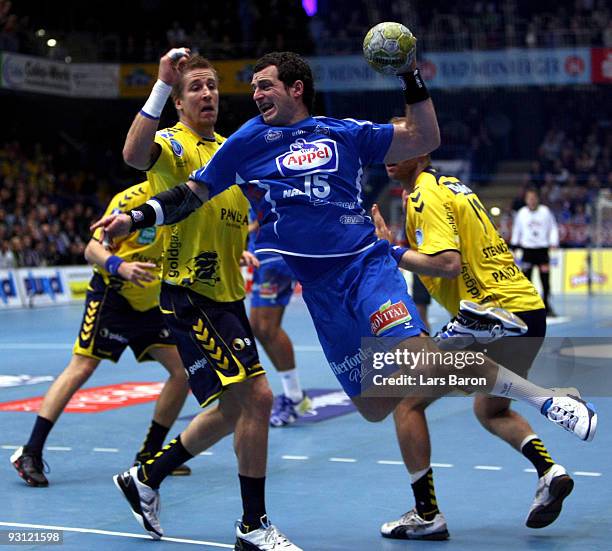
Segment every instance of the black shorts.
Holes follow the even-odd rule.
[[[474,349],[485,352],[487,356],[508,369],[525,378],[541,348],[546,334],[546,309],[542,309],[513,313],[522,319],[528,326],[528,330],[525,335],[518,337],[507,337],[485,345],[479,345]]]
[[[523,256],[521,262],[521,264],[525,267],[545,265],[550,263],[549,252],[549,248],[530,248],[526,249],[523,249]]]
[[[260,362],[255,342],[245,309],[243,300],[232,302],[216,302],[186,288],[162,283],[160,304],[166,322],[177,342],[178,350],[188,375],[190,387],[202,408],[220,396],[228,386],[265,373]]]
[[[139,362],[153,359],[149,354],[150,348],[176,345],[158,307],[143,311],[134,310],[129,302],[115,290],[106,285],[99,274],[95,274],[90,281],[86,297],[85,309],[78,335],[73,348],[73,353],[99,359],[108,359],[116,363],[128,345]]]
[[[425,286],[422,282],[417,274],[413,274],[412,297],[416,305],[422,305],[427,306],[431,304],[431,297]]]

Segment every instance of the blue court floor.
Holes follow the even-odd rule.
[[[529,463],[509,446],[486,433],[471,414],[471,398],[445,398],[429,409],[435,479],[439,504],[447,519],[451,538],[448,542],[404,542],[381,539],[378,531],[381,523],[397,517],[414,506],[408,476],[401,462],[391,420],[371,425],[354,413],[313,424],[271,430],[267,487],[268,512],[273,522],[297,544],[309,551],[488,550],[612,550],[612,430],[612,397],[593,397],[601,419],[596,440],[587,444],[547,422],[535,410],[519,405],[515,407],[529,419],[553,457],[571,472],[577,484],[557,522],[541,531],[525,528],[524,519],[533,498],[537,479]],[[154,402],[143,404],[91,414],[64,413],[52,432],[44,455],[51,468],[49,488],[27,488],[8,462],[13,450],[27,440],[36,413],[0,412],[0,531],[19,528],[63,528],[64,544],[54,549],[102,550],[171,549],[233,549],[234,521],[241,513],[236,465],[230,438],[190,461],[194,472],[190,478],[167,478],[162,487],[162,522],[167,538],[153,543],[140,529],[110,477],[129,466],[150,422]],[[67,362],[83,310],[79,305],[0,312],[0,375],[58,376]],[[294,341],[303,385],[307,388],[339,388],[317,344],[315,332],[302,300],[296,297],[286,312],[285,327]],[[555,308],[562,317],[549,327],[550,336],[612,336],[612,296],[604,297],[555,297]],[[163,381],[165,371],[155,363],[137,365],[128,350],[118,365],[103,362],[86,387],[130,382]],[[0,389],[0,402],[43,396],[50,382]],[[189,397],[181,416],[196,414],[198,410],[194,399]],[[445,322],[443,312],[435,306],[431,313],[434,327]],[[177,435],[188,422],[182,419],[170,432]],[[281,390],[277,375],[269,374],[275,392]],[[19,549],[53,548],[39,545]]]

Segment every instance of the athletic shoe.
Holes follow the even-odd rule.
[[[299,417],[304,415],[312,409],[312,401],[304,391],[301,401],[295,402],[283,394],[276,397],[273,405],[270,417],[270,425],[273,427],[279,427],[288,425],[294,423]]]
[[[484,306],[467,300],[461,300],[459,312],[434,338],[442,350],[453,350],[462,349],[477,343],[486,344],[507,336],[518,336],[524,334],[528,329],[527,325],[516,315],[502,308]]]
[[[236,540],[234,550],[237,551],[304,551],[294,544],[272,524],[269,521],[265,515],[261,519],[261,528],[244,533],[242,531],[243,524],[239,521],[236,524]]]
[[[577,396],[569,394],[565,396],[555,396],[548,399],[542,407],[541,412],[551,421],[566,430],[573,433],[582,440],[586,441],[590,441],[594,438],[597,426],[597,414],[593,405],[586,402]]]
[[[442,513],[438,513],[432,521],[427,521],[420,516],[415,508],[401,516],[398,520],[385,523],[381,526],[381,535],[386,538],[412,540],[445,540],[449,538],[449,534],[445,518]]]
[[[10,457],[10,461],[17,471],[19,475],[29,486],[36,487],[47,487],[49,482],[44,473],[49,471],[48,466],[42,458],[42,454],[36,454],[25,451],[24,446],[20,446]]]
[[[140,481],[137,476],[138,468],[134,466],[124,473],[113,476],[113,480],[117,488],[122,492],[130,507],[134,516],[141,526],[150,534],[153,539],[159,540],[164,534],[159,522],[160,506],[160,500],[159,493]]]
[[[541,528],[549,525],[556,520],[561,511],[563,501],[572,491],[574,486],[574,482],[568,474],[564,467],[555,463],[538,482],[535,498],[531,507],[526,521],[526,525],[531,528]]]
[[[182,464],[171,471],[170,476],[188,476],[192,473],[191,469],[188,465]],[[133,465],[137,467],[153,457],[154,454],[148,453],[138,454],[135,459]]]

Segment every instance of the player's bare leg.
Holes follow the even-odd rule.
[[[53,383],[47,392],[43,400],[27,444],[17,449],[12,455],[10,460],[17,472],[28,485],[36,487],[48,487],[48,481],[44,473],[44,465],[42,457],[43,448],[50,431],[72,397],[90,377],[99,363],[98,359],[77,354],[73,354],[69,364]]]
[[[293,423],[301,415],[310,410],[312,403],[301,387],[295,361],[294,349],[291,340],[281,325],[285,307],[281,306],[260,306],[251,308],[250,317],[250,323],[255,337],[260,342],[281,378],[283,389],[283,394],[277,397],[273,405],[270,420],[271,426],[278,427]]]

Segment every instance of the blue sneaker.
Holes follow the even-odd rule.
[[[282,427],[293,423],[301,416],[302,416],[312,409],[312,401],[304,391],[301,401],[295,402],[283,394],[276,397],[272,408],[270,419],[270,425],[273,427]]]

